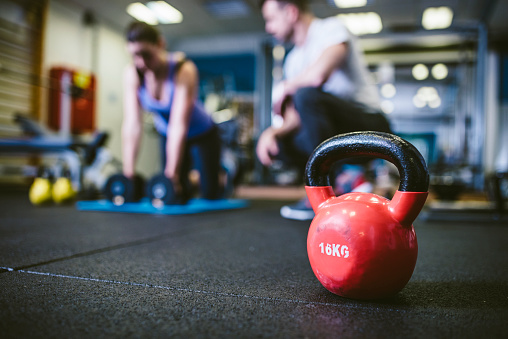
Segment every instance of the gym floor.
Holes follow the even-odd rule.
[[[506,338],[508,331],[508,222],[475,217],[444,221],[420,216],[415,223],[419,246],[419,257],[412,279],[400,293],[389,299],[378,301],[354,301],[335,296],[324,289],[311,271],[306,252],[306,239],[309,222],[284,220],[279,215],[279,208],[288,201],[255,198],[248,209],[183,216],[168,216],[81,212],[70,206],[32,207],[24,191],[0,190],[0,338],[58,337],[62,338],[135,337],[207,337],[368,338],[382,337],[403,338]]]

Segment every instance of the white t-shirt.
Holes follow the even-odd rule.
[[[287,56],[284,66],[284,75],[285,79],[290,79],[298,75],[318,59],[327,47],[343,43],[347,43],[348,47],[348,54],[344,63],[341,68],[332,73],[322,88],[325,92],[333,94],[341,98],[353,101],[366,106],[372,112],[379,111],[379,97],[377,89],[371,79],[362,54],[358,48],[356,39],[343,24],[339,18],[335,17],[323,19],[315,18],[310,25],[304,45],[294,47]]]

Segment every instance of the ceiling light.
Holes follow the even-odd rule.
[[[422,100],[421,99],[418,95],[415,95],[413,98],[413,102],[414,106],[418,108],[422,108],[426,106],[426,102]]]
[[[439,95],[435,87],[422,87],[418,90],[417,95],[422,101],[429,102],[434,101],[439,98]]]
[[[157,17],[155,15],[148,7],[139,2],[135,2],[137,3],[131,3],[127,8],[127,13],[136,19],[151,25],[157,25],[158,23]]]
[[[453,18],[453,12],[451,8],[443,6],[444,7],[435,7],[427,8],[424,12],[422,18],[422,25],[425,29],[429,30],[436,29],[443,29],[447,28],[451,25]]]
[[[441,99],[436,88],[432,87],[421,87],[417,92],[417,93],[413,98],[413,104],[418,108],[422,108],[427,105],[431,108],[437,108],[441,106]]]
[[[424,80],[428,77],[429,73],[428,67],[422,64],[416,64],[412,69],[412,73],[413,77],[417,80]]]
[[[182,13],[175,8],[164,1],[153,1],[149,2],[145,5],[139,2],[133,3],[127,6],[127,12],[136,19],[147,23],[151,25],[164,24],[170,24],[179,23],[183,21]]]
[[[435,109],[440,107],[441,105],[441,99],[442,98],[438,97],[433,100],[428,102],[428,106]]]
[[[394,106],[393,102],[392,102],[388,100],[385,100],[380,103],[382,111],[386,114],[391,114],[394,110],[395,107]]]
[[[347,8],[362,7],[367,5],[367,0],[333,0],[333,2],[337,7],[342,8]]]
[[[183,16],[181,12],[166,2],[164,1],[152,1],[147,3],[148,8],[154,13],[158,20],[162,24],[170,24],[179,23],[183,21]]]
[[[381,95],[386,98],[392,98],[394,97],[396,93],[396,89],[394,85],[390,83],[385,83],[381,88]]]
[[[370,34],[374,34],[379,33],[382,29],[382,22],[380,17],[377,13],[373,12],[368,12],[364,13],[339,14],[338,17],[342,19],[344,23],[347,27],[352,33],[357,35]]]
[[[433,77],[437,80],[441,80],[445,79],[448,75],[448,70],[447,66],[441,63],[438,63],[432,67],[431,73]]]

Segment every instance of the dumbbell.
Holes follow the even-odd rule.
[[[118,206],[122,205],[125,203],[136,202],[140,200],[143,196],[144,190],[144,182],[143,178],[139,175],[135,175],[132,179],[128,178],[122,174],[115,174],[108,178],[104,187],[104,194],[107,199],[111,201]]]
[[[184,204],[187,200],[181,195],[176,194],[172,183],[170,179],[163,174],[157,174],[151,178],[148,182],[146,186],[146,195],[149,199],[154,207],[161,207],[165,205],[169,205]]]
[[[50,170],[46,168],[40,168],[38,171],[37,177],[35,178],[33,183],[30,188],[29,193],[29,198],[30,202],[34,205],[41,205],[46,204],[50,202],[52,198],[52,184],[53,176]]]
[[[77,193],[74,189],[71,180],[67,175],[63,175],[65,176],[60,177],[54,182],[52,190],[52,195],[54,203],[60,204],[72,201],[76,197]]]

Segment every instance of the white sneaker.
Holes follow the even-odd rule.
[[[283,206],[280,210],[281,216],[287,219],[298,220],[311,220],[314,218],[315,214],[309,202],[308,198],[303,198],[303,199],[294,204],[290,205]]]

